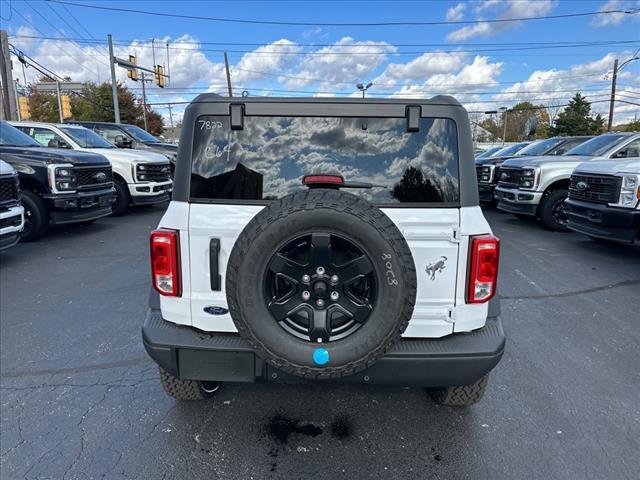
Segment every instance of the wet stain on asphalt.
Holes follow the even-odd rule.
[[[287,444],[290,436],[293,434],[299,434],[307,436],[315,437],[321,434],[324,431],[319,427],[310,423],[305,424],[301,424],[300,420],[288,418],[280,414],[277,414],[269,420],[268,429],[269,435],[275,440],[282,444]]]

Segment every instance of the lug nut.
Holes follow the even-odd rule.
[[[318,307],[323,307],[324,305],[324,301],[322,299],[318,299],[316,303]]]
[[[317,266],[316,272],[318,275],[322,275],[326,272],[325,271],[324,267],[320,266],[318,268]]]
[[[310,298],[311,297],[310,292],[306,291],[303,291],[302,293],[302,297],[303,301],[308,301]]]
[[[339,299],[339,293],[336,291],[332,291],[330,297],[333,301],[335,301]]]
[[[305,283],[309,283],[310,281],[310,276],[306,274],[305,273],[302,277],[302,282]]]
[[[339,277],[336,275],[332,275],[331,277],[331,281],[333,284],[337,284],[339,280]]]

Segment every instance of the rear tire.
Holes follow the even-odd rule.
[[[46,205],[42,199],[35,193],[27,190],[21,190],[22,201],[25,211],[25,225],[20,239],[25,242],[33,241],[42,237],[47,231],[49,223],[49,213]]]
[[[543,197],[539,207],[540,219],[544,227],[553,231],[564,232],[568,232],[566,210],[562,204],[568,195],[568,191],[563,189],[549,192]]]
[[[472,405],[480,401],[484,395],[488,381],[488,374],[476,382],[472,384],[442,388],[428,389],[429,393],[434,402],[438,404],[450,406],[467,406]]]
[[[120,179],[116,179],[114,182],[114,187],[116,191],[115,199],[115,203],[113,205],[111,216],[115,217],[120,216],[127,212],[128,209],[131,202],[131,198],[126,183]]]
[[[213,397],[215,393],[219,388],[219,384],[212,382],[204,382],[192,380],[186,380],[177,378],[165,370],[160,367],[160,381],[166,393],[177,400],[184,401],[201,400],[205,400]]]

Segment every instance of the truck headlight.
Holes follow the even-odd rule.
[[[640,199],[640,175],[636,174],[630,174],[622,173],[616,175],[621,177],[621,184],[618,202],[611,205],[626,208],[634,208],[637,206]]]
[[[77,188],[77,177],[72,164],[52,164],[47,167],[48,171],[48,180],[50,189],[54,193],[69,193],[74,192]]]
[[[523,168],[521,172],[520,188],[525,189],[532,190],[536,188],[537,184],[538,173],[538,169],[534,168]]]

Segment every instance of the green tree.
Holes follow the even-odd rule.
[[[33,85],[30,85],[28,89],[27,95],[29,103],[30,116],[30,120],[35,121],[54,123],[59,123],[59,112],[58,108],[57,97],[55,93],[37,91]],[[38,83],[51,83],[55,81],[51,78],[44,76],[38,79]]]
[[[549,116],[547,110],[541,105],[535,105],[527,101],[519,103],[502,113],[498,127],[499,137],[502,138],[504,131],[504,122],[506,121],[507,125],[505,142],[517,142],[526,139],[532,139],[547,138],[549,127]],[[528,135],[527,126],[533,122],[537,125],[535,133]]]
[[[115,118],[113,103],[112,89],[110,83],[104,83],[97,85],[91,82],[84,83],[84,85],[81,93],[75,97],[72,103],[72,109],[73,119],[78,120],[114,122]],[[142,121],[142,108],[133,93],[125,86],[118,82],[117,88],[120,113],[120,119],[122,123],[138,124],[138,120]]]
[[[600,114],[593,116],[591,112],[591,105],[581,93],[577,93],[570,101],[568,105],[556,118],[554,124],[549,130],[550,137],[558,135],[564,136],[577,135],[593,135],[601,133],[604,127],[604,120]]]

